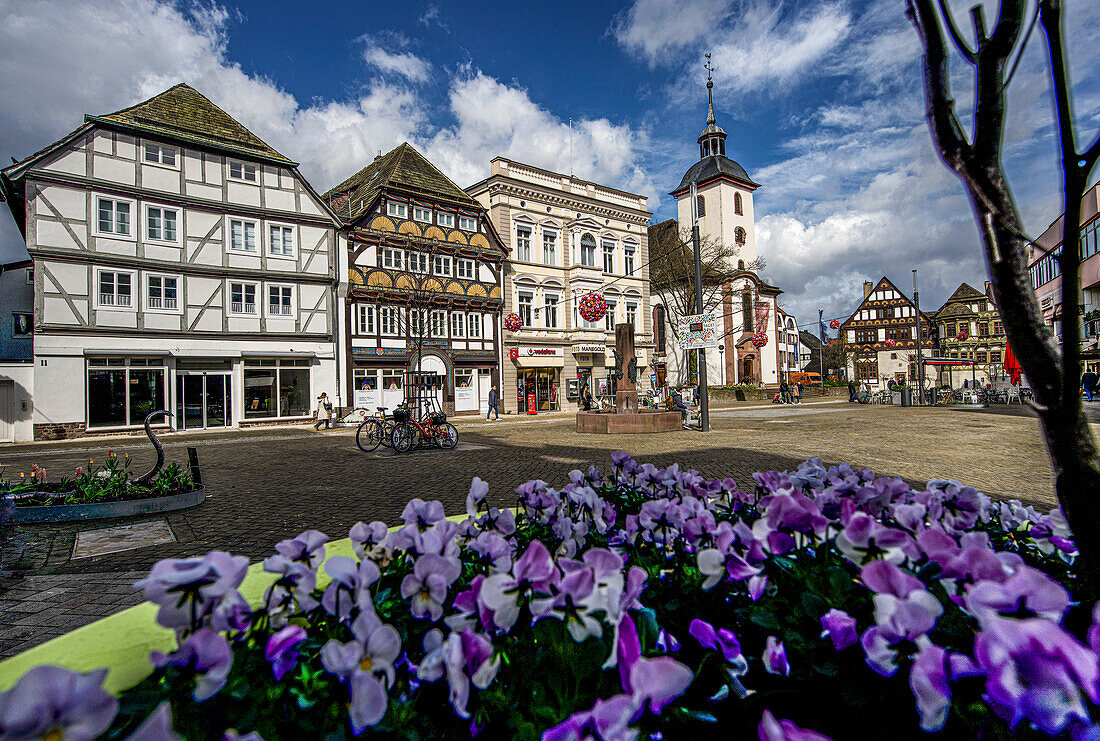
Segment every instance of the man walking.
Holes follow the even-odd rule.
[[[498,409],[499,400],[497,388],[494,383],[489,393],[488,398],[487,422],[490,420],[490,415],[495,412],[496,416],[496,421],[499,421],[499,407]]]
[[[1092,401],[1095,394],[1100,376],[1092,370],[1086,370],[1082,376],[1082,387],[1088,401]]]
[[[856,400],[856,386],[853,380],[849,380],[848,384],[849,396],[850,396],[849,401],[854,403]]]
[[[790,404],[790,390],[787,382],[785,379],[780,382],[779,390],[781,403],[786,404]]]

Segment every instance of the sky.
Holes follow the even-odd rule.
[[[499,155],[647,195],[656,222],[676,215],[669,193],[699,156],[696,141],[706,118],[704,52],[713,54],[717,122],[728,132],[727,151],[761,186],[755,195],[757,249],[767,262],[762,276],[785,291],[779,302],[805,325],[815,325],[819,308],[828,318],[847,318],[862,299],[862,282],[888,276],[908,294],[914,267],[919,271],[922,309],[935,310],[964,279],[981,290],[986,272],[978,235],[961,183],[936,157],[924,117],[919,42],[899,0],[658,0],[533,3],[497,2],[166,2],[162,0],[0,0],[0,162],[23,158],[80,126],[84,113],[105,114],[146,99],[181,81],[192,85],[289,158],[321,192],[403,141],[409,141],[462,187],[487,177],[490,158]],[[1042,33],[1035,31],[1010,88],[1004,162],[1028,235],[1037,237],[1063,210]],[[1100,125],[1100,2],[1066,0],[1066,23],[1080,136],[1090,141]],[[23,243],[9,216],[0,218],[0,260],[17,258]],[[965,126],[972,97],[964,64],[955,59],[952,80]],[[971,2],[949,1],[965,28]],[[996,17],[996,2],[985,0],[987,19]]]

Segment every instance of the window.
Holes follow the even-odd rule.
[[[177,166],[177,150],[174,148],[151,143],[146,143],[144,149],[144,161],[148,163],[152,163],[174,168]]]
[[[1062,247],[1061,246],[1046,254],[1030,267],[1033,288],[1037,288],[1059,276],[1061,272],[1058,258],[1061,253]]]
[[[234,251],[257,252],[256,242],[257,222],[238,219],[229,219],[230,239],[230,249]]]
[[[556,294],[546,293],[544,296],[544,326],[547,328],[558,328],[558,310],[559,296]]]
[[[434,266],[433,270],[436,275],[450,276],[452,273],[452,258],[449,256],[438,255],[434,257]]]
[[[467,316],[467,326],[468,336],[471,338],[477,338],[481,337],[481,320],[482,318],[480,314],[473,313]]]
[[[401,250],[389,248],[383,248],[382,255],[383,267],[400,270],[403,269],[403,254]]]
[[[408,271],[425,274],[428,273],[428,255],[424,253],[408,251],[407,254]]]
[[[607,312],[605,315],[605,328],[609,331],[614,331],[616,318],[616,313],[617,303],[613,301],[607,301]]]
[[[178,210],[155,206],[146,206],[146,239],[151,240],[178,243],[178,232],[177,228]]]
[[[531,259],[531,241],[532,231],[530,227],[524,226],[517,226],[516,231],[516,260],[529,262]]]
[[[33,266],[26,269],[26,285],[34,285],[34,270]]]
[[[700,219],[706,215],[705,200],[704,195],[696,195],[696,207],[697,215]]]
[[[103,270],[99,272],[98,287],[99,308],[121,308],[128,309],[133,306],[132,297],[132,289],[133,273]]]
[[[247,315],[256,315],[257,313],[255,300],[257,285],[252,283],[230,282],[230,314]]]
[[[596,245],[595,238],[590,234],[586,233],[582,235],[580,242],[580,261],[583,266],[591,267],[595,267],[595,259]]]
[[[1097,253],[1100,249],[1100,219],[1095,219],[1080,229],[1080,249],[1081,259],[1083,260]]]
[[[375,333],[375,306],[368,304],[358,304],[358,334],[371,335]]]
[[[743,215],[743,204],[742,197],[740,193],[735,193],[734,202],[734,211],[736,215]]]
[[[735,240],[736,244],[740,245],[744,245],[746,243],[747,235],[745,229],[741,227],[737,227],[735,230]]]
[[[447,337],[447,312],[440,310],[434,310],[431,316],[431,335],[437,337]]]
[[[956,334],[956,325],[953,323],[949,323],[945,325],[945,338],[950,339],[954,339]]]
[[[977,351],[976,358],[977,362],[982,363],[987,363],[987,351]]]
[[[752,293],[748,290],[743,290],[742,297],[743,331],[752,333],[753,329],[752,300]]]
[[[166,371],[163,359],[155,358],[113,358],[89,358],[87,370],[88,406],[88,428],[96,428],[140,425],[151,411],[165,408]]]
[[[440,226],[444,226],[452,229],[454,225],[454,214],[443,211],[437,211],[436,218],[437,216],[437,222]]]
[[[26,337],[29,338],[33,333],[33,313],[19,312],[13,312],[13,321],[12,338]]]
[[[231,161],[229,164],[229,178],[251,182],[258,182],[258,174],[257,165]]]
[[[268,314],[275,317],[284,316],[289,317],[292,313],[292,286],[268,285]]]
[[[624,274],[628,276],[633,276],[635,268],[635,260],[636,248],[633,246],[628,244],[624,246]]]
[[[408,315],[408,322],[409,336],[413,338],[423,337],[428,330],[427,323],[428,318],[425,310],[421,309],[411,309],[407,309]]]
[[[978,324],[978,337],[985,337],[989,336],[989,327],[988,323],[983,322]]]
[[[557,265],[556,250],[556,233],[549,231],[543,231],[543,263],[547,265]]]
[[[1001,363],[1002,358],[1001,351],[997,350],[990,351],[990,362],[997,364]]]
[[[292,226],[288,225],[268,224],[268,253],[273,256],[278,257],[293,257],[295,249],[294,230]]]
[[[99,234],[128,237],[132,237],[131,222],[131,216],[133,208],[133,202],[107,198],[98,197],[98,215],[97,224]]]
[[[152,275],[146,274],[146,308],[150,310],[176,311],[179,307],[178,294],[178,278],[174,276]]]
[[[474,232],[478,231],[477,222],[476,218],[467,216],[459,216],[459,228],[465,231],[469,231]]]
[[[311,412],[312,396],[310,384],[310,359],[258,359],[248,358],[244,366],[244,418],[297,417],[309,416]]]
[[[380,319],[381,333],[385,335],[397,335],[399,331],[400,319],[400,307],[392,306],[381,306],[379,310]]]
[[[400,218],[406,218],[407,210],[406,204],[394,201],[387,201],[387,215]]]
[[[475,279],[475,263],[473,260],[465,259],[456,259],[456,267],[457,277],[465,279]]]
[[[877,332],[875,329],[857,329],[855,332],[855,342],[858,344],[870,344],[878,341]]]
[[[637,303],[627,302],[626,305],[626,310],[625,319],[626,323],[636,327]]]
[[[534,295],[532,292],[518,291],[518,311],[524,326],[528,327],[533,326],[533,316],[532,307]]]
[[[615,264],[614,253],[614,244],[606,241],[603,244],[603,271],[606,273],[614,273]]]
[[[1003,335],[1002,323],[999,321],[992,321],[992,335]]]
[[[465,320],[465,315],[460,312],[455,312],[451,314],[451,331],[453,337],[461,337],[465,336],[465,328],[464,324]]]
[[[432,212],[430,208],[418,206],[414,204],[412,210],[414,220],[427,223],[432,223]]]
[[[886,338],[901,341],[906,341],[912,338],[911,328],[907,327],[890,327],[885,330]]]
[[[666,336],[665,319],[665,307],[659,304],[654,310],[654,322],[655,352],[663,355],[665,352],[665,340]]]

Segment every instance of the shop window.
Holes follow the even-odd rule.
[[[87,371],[88,405],[88,428],[96,428],[141,425],[148,414],[155,410],[165,408],[165,381],[166,371],[163,359],[125,358],[89,358]]]
[[[310,386],[310,359],[247,359],[244,368],[244,415],[246,419],[281,417],[301,417],[310,415],[312,398]]]
[[[388,391],[400,391],[403,387],[403,383],[404,377],[402,371],[398,370],[382,370],[382,389]]]

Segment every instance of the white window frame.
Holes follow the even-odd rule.
[[[475,280],[477,275],[476,260],[462,258],[458,258],[455,260],[456,264],[456,276],[461,279],[471,280]],[[469,267],[469,273],[465,274],[464,267]]]
[[[604,273],[613,274],[615,273],[616,254],[615,256],[616,247],[615,242],[608,240],[601,240],[600,248],[601,260],[601,265]],[[610,269],[608,269],[608,258],[610,255]]]
[[[517,311],[525,327],[534,327],[534,309],[535,291],[533,287],[526,289],[517,289],[516,303]],[[524,297],[529,297],[529,301],[522,301]]]
[[[596,254],[599,248],[599,244],[595,240],[594,235],[589,235],[593,237],[593,243],[590,245],[586,245],[583,240],[584,234],[578,239],[579,261],[581,266],[593,269],[597,268],[596,258]],[[590,249],[591,263],[585,261],[586,255]]]
[[[387,216],[402,218],[407,218],[407,214],[408,212],[406,204],[391,200],[387,200],[386,209]]]
[[[543,297],[544,301],[543,306],[543,326],[548,329],[559,329],[560,327],[558,310],[561,306],[561,297],[559,293],[555,291],[543,291]],[[550,322],[553,317],[553,323]]]
[[[226,171],[228,180],[258,185],[260,181],[259,175],[260,171],[259,165],[229,158],[226,162]],[[241,171],[240,175],[233,175],[234,167],[239,167]],[[252,178],[247,177],[249,170],[254,174]]]
[[[296,296],[295,285],[291,283],[286,283],[266,282],[264,285],[264,306],[265,316],[269,318],[284,319],[293,319],[296,315]],[[283,307],[282,299],[284,295],[283,292],[289,290],[289,304],[285,313],[281,309],[278,313],[272,310],[274,306],[271,302],[270,290],[277,289],[280,291],[280,301],[279,306]]]
[[[258,318],[261,316],[261,308],[257,305],[257,300],[262,301],[266,299],[261,289],[262,287],[260,283],[256,281],[238,280],[226,280],[226,312],[228,316],[232,316]],[[234,285],[238,285],[242,286],[242,293],[241,310],[238,311],[233,309],[233,289]],[[244,311],[244,307],[248,305],[244,300],[245,296],[244,286],[253,288],[253,304],[254,310],[251,312]]]
[[[606,300],[607,308],[605,316],[605,329],[608,331],[614,331],[616,319],[616,314],[618,303],[618,300]]]
[[[638,313],[638,309],[640,305],[640,300],[633,301],[625,301],[624,317],[624,321],[638,329],[637,323]]]
[[[459,215],[459,229],[472,232],[477,232],[478,228],[477,219],[475,218]]]
[[[465,320],[465,314],[456,310],[450,314],[451,337],[462,338],[466,337]]]
[[[142,147],[142,163],[178,171],[180,167],[181,152],[178,147],[164,145],[156,142],[148,141],[144,141]],[[169,164],[163,161],[165,152],[172,152],[173,163]],[[149,157],[151,148],[156,150],[156,159],[150,159]]]
[[[429,320],[428,310],[420,308],[407,308],[405,311],[408,318],[407,334],[409,338],[414,340],[420,337],[422,332],[425,332],[424,337],[430,337],[430,328],[426,326]]]
[[[481,332],[482,318],[480,313],[471,313],[467,315],[466,323],[467,329],[467,336],[472,339],[481,339]]]
[[[531,262],[531,243],[535,230],[535,226],[527,223],[517,223],[515,229],[515,243],[516,247],[515,254],[515,260],[523,262]],[[526,252],[521,247],[521,241],[520,230],[526,231]]]
[[[94,286],[94,305],[97,310],[132,312],[137,311],[137,301],[135,295],[135,288],[137,287],[136,272],[131,270],[122,270],[111,268],[97,268],[94,275],[95,279]],[[129,275],[130,292],[129,297],[129,305],[122,306],[117,303],[118,291],[117,275]],[[114,303],[102,303],[101,298],[101,276],[105,273],[110,273],[115,276],[112,280]]]
[[[451,256],[447,255],[434,255],[432,263],[433,275],[440,275],[449,277],[452,276],[452,267],[453,261]]]
[[[298,255],[298,232],[296,224],[283,222],[267,221],[264,225],[264,238],[266,254],[270,258],[288,260],[296,260]],[[289,230],[290,236],[290,254],[272,252],[272,247],[271,230],[274,228],[280,229],[285,237],[286,230]]]
[[[439,338],[443,338],[447,336],[448,323],[447,312],[443,310],[432,310],[430,318],[429,333],[429,337]]]
[[[378,314],[380,334],[387,336],[399,336],[401,329],[401,322],[402,314],[400,306],[392,305],[380,305]]]
[[[629,243],[624,243],[624,259],[623,274],[627,276],[633,276],[636,268],[637,245]]]
[[[425,223],[432,223],[432,209],[428,207],[423,207],[413,204],[412,207],[412,217],[414,221]]]
[[[377,330],[376,317],[376,308],[374,304],[357,304],[357,334],[362,335],[375,335]]]
[[[155,203],[145,203],[143,209],[143,218],[145,241],[160,244],[179,246],[181,243],[182,221],[181,216],[182,210],[178,208]],[[161,213],[161,232],[164,233],[164,214],[172,211],[175,215],[175,229],[176,235],[175,239],[168,239],[164,237],[155,237],[151,235],[149,228],[149,212],[153,209],[158,209]]]
[[[559,265],[557,256],[558,252],[558,232],[548,229],[543,229],[542,234],[542,262],[546,265],[555,266]],[[550,256],[548,260],[548,245]],[[547,241],[549,237],[549,246]]]
[[[455,223],[454,218],[454,214],[445,211],[437,210],[436,213],[436,224],[449,228],[453,228]]]
[[[227,216],[225,224],[225,249],[231,253],[258,256],[261,254],[263,234],[261,230],[261,224],[259,220],[235,216]],[[245,232],[242,226],[242,248],[238,249],[233,247],[232,231],[234,222],[239,222],[243,225],[251,224],[254,230],[254,249],[250,250],[243,247],[248,242],[245,238]]]
[[[403,250],[389,247],[382,248],[382,267],[397,270],[404,270],[404,255]]]
[[[410,250],[406,252],[406,270],[411,273],[424,274],[428,274],[430,266],[428,253]]]
[[[92,218],[94,226],[94,232],[96,236],[129,241],[136,241],[136,231],[134,220],[138,212],[136,200],[99,195],[95,197],[94,211]],[[100,229],[100,222],[99,215],[101,202],[109,202],[113,204],[112,209],[112,227],[117,221],[117,204],[127,204],[129,208],[129,232],[124,234],[112,231],[104,231]]]
[[[144,272],[142,279],[142,287],[143,307],[146,312],[177,315],[182,313],[183,301],[183,284],[182,277],[177,274],[154,272]],[[174,280],[176,284],[176,307],[167,307],[164,303],[164,284],[165,280]],[[153,306],[150,294],[150,281],[153,277],[161,280],[161,299],[162,305],[159,307]]]

